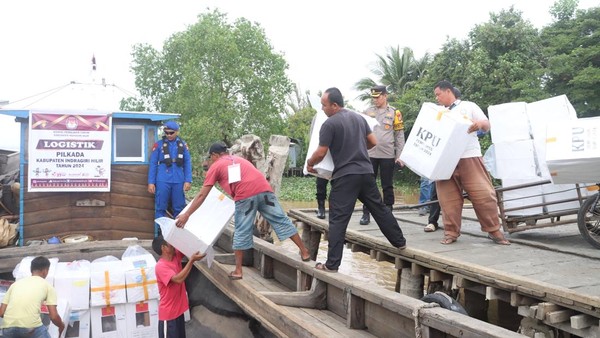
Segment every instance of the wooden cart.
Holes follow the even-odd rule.
[[[551,183],[550,179],[537,182],[497,188],[496,192],[502,226],[505,232],[511,233],[566,224],[577,223],[580,232],[585,240],[595,247],[600,248],[600,208],[598,194],[587,194],[588,191],[598,190],[598,185],[584,185],[580,184],[564,185],[573,187],[549,193],[526,193],[538,187]],[[561,194],[571,196],[566,198],[560,198]]]

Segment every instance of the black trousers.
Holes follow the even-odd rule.
[[[429,224],[433,224],[437,226],[439,225],[438,222],[440,214],[441,208],[439,202],[430,205],[429,215],[428,222]],[[431,201],[435,201],[438,199],[437,196],[437,191],[435,183],[433,185],[432,183],[431,196]]]
[[[393,179],[395,160],[393,159],[370,158],[373,168],[375,179],[379,176],[383,193],[383,203],[388,206],[394,204],[395,200],[393,188]],[[365,205],[363,205],[363,211],[365,212],[371,210]]]
[[[327,185],[329,181],[328,180],[323,178],[317,177],[316,180],[316,199],[319,200],[326,200],[327,196]]]
[[[356,175],[348,175],[332,180],[329,202],[329,232],[328,237],[329,243],[327,260],[325,264],[327,268],[335,270],[338,269],[341,263],[347,226],[353,213],[357,199],[361,201],[370,211],[375,221],[383,234],[394,247],[399,247],[404,246],[406,242],[397,220],[389,209],[383,204],[378,190],[376,185],[374,176],[370,174],[358,174]]]

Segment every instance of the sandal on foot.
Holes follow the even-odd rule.
[[[330,269],[323,263],[317,263],[315,266],[316,269],[319,270],[329,272],[337,272],[337,269]]]
[[[303,262],[307,262],[311,260],[310,255],[309,256],[305,258],[301,257],[301,259]]]
[[[229,279],[232,280],[241,280],[242,278],[242,276],[234,275],[234,271],[232,271],[228,276]]]
[[[502,235],[499,237],[495,237],[488,233],[488,238],[492,240],[495,244],[504,245],[511,245],[511,243]]]
[[[452,237],[448,236],[446,236],[439,242],[442,244],[446,245],[454,243],[457,241],[457,238]]]
[[[424,232],[433,232],[437,230],[438,228],[438,226],[432,223],[429,224],[424,227]]]

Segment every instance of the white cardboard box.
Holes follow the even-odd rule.
[[[303,169],[304,176],[309,174],[327,179],[331,179],[334,168],[333,160],[329,151],[320,163],[319,163],[313,167],[317,172],[317,174],[308,172],[306,162],[312,155],[319,145],[319,135],[322,124],[327,120],[327,116],[322,109],[318,97],[314,96],[309,96],[309,99],[313,107],[317,112],[312,124],[312,130],[307,151],[307,157]]]
[[[566,123],[570,120],[576,120],[577,116],[573,107],[565,95],[562,95],[527,104],[527,112],[531,127],[532,134],[534,141],[534,147],[538,163],[542,178],[547,179],[552,179],[546,163],[546,152],[547,126],[549,122],[556,121],[563,121]],[[575,182],[556,182],[559,183],[577,183]]]
[[[32,256],[27,256],[22,259],[17,265],[13,271],[13,277],[17,280],[22,279],[20,278],[31,276],[31,261],[36,257]],[[57,258],[49,258],[50,263],[50,267],[49,272],[46,278],[49,284],[54,285],[54,278],[57,264],[60,260]]]
[[[133,269],[129,269],[125,271],[127,300],[128,303],[134,303],[151,299],[159,299],[159,292],[155,273],[154,266],[149,267],[144,267]]]
[[[307,167],[307,162],[319,145],[319,137],[321,126],[328,118],[321,108],[320,99],[314,95],[309,95],[309,100],[311,105],[317,112],[311,126],[312,131],[310,137],[306,160],[303,169],[304,176],[309,174],[330,180],[334,169],[334,163],[330,151],[328,151],[322,161],[314,166],[313,167],[317,172],[316,174],[308,172]],[[361,113],[355,112],[366,120],[372,131],[375,126],[379,124],[376,119]]]
[[[89,309],[90,305],[90,262],[86,260],[78,260],[71,262],[60,262],[57,264],[54,288],[55,287],[58,297],[66,299],[69,301],[72,310],[82,310]]]
[[[91,307],[91,320],[92,338],[128,338],[127,333],[126,307],[125,304],[118,304],[114,305],[99,307]]]
[[[65,329],[59,337],[58,327],[52,323],[50,319],[48,310],[46,305],[42,305],[41,312],[41,317],[43,325],[45,325],[51,338],[64,338],[66,334],[66,330]],[[57,311],[65,326],[68,326],[70,318],[71,308],[68,300],[61,298],[57,298]]]
[[[523,140],[532,140],[529,119],[527,113],[527,104],[524,102],[513,102],[496,105],[488,106],[488,112],[491,129],[491,136],[493,144],[504,142],[511,142]]]
[[[581,205],[579,201],[579,196],[575,184],[554,184],[550,183],[542,186],[542,190],[544,194],[544,202],[547,203],[560,201],[564,201],[572,199],[578,199],[573,201],[546,205],[546,210],[549,212],[553,212],[576,209],[579,209]],[[580,193],[583,198],[587,197],[587,189],[583,188],[582,184],[580,188]]]
[[[127,301],[126,294],[125,271],[123,262],[117,258],[112,256],[106,256],[92,261],[90,268],[90,305],[94,307],[126,303]]]
[[[158,300],[150,300],[145,302],[131,303],[126,304],[127,330],[127,338],[154,338],[158,337]]]
[[[443,107],[430,103],[424,103],[421,109],[405,145],[400,158],[412,171],[431,180],[442,180],[450,178],[471,137],[467,131],[472,122],[463,116],[452,112]]]
[[[154,220],[160,226],[164,239],[188,257],[199,251],[202,253],[213,251],[209,250],[219,237],[229,222],[235,211],[235,202],[222,193],[217,188],[213,187],[206,198],[204,202],[189,218],[184,228],[179,228],[175,226],[174,220],[164,217]],[[191,204],[189,204],[183,211],[187,210]]]
[[[600,119],[594,118],[582,118],[584,119],[555,121],[547,124],[545,159],[553,183],[567,183],[600,182],[600,139]]]
[[[523,140],[518,141],[494,143],[495,158],[496,178],[505,179],[534,179],[539,178],[537,171],[537,167],[535,159],[535,154],[533,140]]]
[[[156,262],[155,257],[139,245],[132,245],[126,250],[121,258],[123,262],[125,270],[127,301],[132,303],[160,298],[154,269]]]
[[[518,208],[517,210],[507,211],[504,213],[509,216],[525,216],[542,214],[543,212],[542,206],[532,207],[526,208],[529,206],[543,203],[542,189],[542,185],[534,185],[534,186],[512,190],[503,191],[503,207],[506,209]],[[538,179],[502,179],[502,188],[515,186],[523,184],[546,181],[538,177]]]
[[[88,310],[73,310],[71,311],[69,323],[66,327],[66,338],[90,338],[91,322],[91,312],[88,308]]]
[[[14,283],[13,281],[3,280],[0,279],[0,303],[1,303],[5,295],[5,294],[12,283]],[[3,320],[4,319],[0,317],[0,327],[2,327]],[[0,328],[0,337],[2,337],[3,336],[2,331]]]

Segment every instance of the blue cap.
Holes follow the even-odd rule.
[[[173,121],[166,121],[168,122],[164,123],[164,128],[172,130],[177,131],[179,130],[179,126],[177,122]]]

